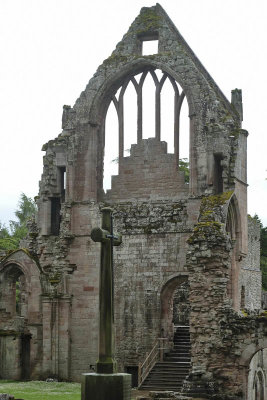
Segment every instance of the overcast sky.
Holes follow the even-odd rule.
[[[32,197],[38,194],[38,184],[42,171],[42,145],[59,134],[61,130],[62,105],[73,105],[78,96],[103,60],[109,56],[143,6],[152,6],[156,2],[148,0],[104,0],[100,1],[80,0],[0,0],[0,49],[1,53],[0,70],[0,130],[1,134],[0,157],[1,190],[0,195],[0,221],[6,223],[13,217],[21,191]],[[266,227],[267,223],[267,145],[265,119],[267,107],[267,27],[267,0],[161,0],[161,4],[187,42],[217,83],[229,100],[233,88],[241,88],[243,92],[243,103],[244,115],[243,128],[249,130],[248,147],[248,212],[253,215],[257,213]]]

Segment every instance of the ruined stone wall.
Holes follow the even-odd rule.
[[[260,349],[267,346],[267,320],[265,315],[249,314],[244,314],[233,310],[231,300],[228,295],[228,283],[231,276],[231,254],[234,245],[230,237],[222,228],[224,224],[220,223],[223,219],[223,203],[227,203],[231,195],[229,191],[227,201],[227,193],[202,199],[199,222],[188,240],[190,246],[187,255],[187,262],[189,274],[191,312],[190,317],[190,329],[192,348],[192,372],[189,380],[192,387],[201,383],[206,387],[212,387],[218,399],[222,394],[226,396],[239,396],[243,399],[248,400],[247,394],[248,365],[253,355]]]
[[[100,245],[90,239],[91,228],[100,226],[100,210],[105,204],[114,207],[115,229],[123,234],[123,244],[114,250],[115,309],[117,356],[120,370],[129,365],[136,366],[145,356],[158,336],[173,337],[172,302],[174,292],[181,283],[189,281],[190,329],[192,348],[192,366],[191,383],[198,379],[217,385],[220,393],[228,392],[242,396],[245,392],[248,365],[254,353],[266,346],[266,317],[245,316],[239,312],[241,288],[245,286],[245,308],[259,308],[258,292],[259,284],[257,227],[251,226],[248,257],[244,258],[247,253],[246,132],[241,129],[241,117],[235,108],[242,109],[241,94],[230,104],[175,27],[159,4],[154,7],[143,9],[112,54],[98,69],[72,108],[64,105],[61,135],[44,145],[44,168],[39,190],[37,224],[31,228],[27,243],[28,249],[40,268],[38,276],[41,288],[36,287],[37,276],[32,277],[35,303],[29,307],[35,346],[32,350],[37,366],[42,364],[41,377],[52,375],[63,379],[80,380],[81,374],[97,361]],[[112,189],[105,195],[103,191],[103,159],[105,148],[105,120],[108,107],[118,90],[137,74],[161,69],[172,82],[180,84],[189,107],[190,177],[189,185],[185,184],[182,172],[177,170],[179,154],[166,154],[166,143],[160,141],[160,135],[144,140],[138,130],[138,144],[132,146],[130,157],[119,157],[119,175],[112,178]],[[158,38],[158,54],[142,56],[142,41]],[[66,188],[61,184],[66,173]],[[140,126],[141,111],[139,107],[138,121]],[[233,215],[226,220],[230,208]],[[118,136],[121,140],[123,123]],[[41,360],[37,359],[38,349]]]
[[[143,360],[145,353],[150,350],[156,338],[161,337],[165,327],[162,321],[162,289],[169,280],[176,276],[186,276],[185,257],[186,240],[191,229],[187,217],[187,204],[185,200],[169,202],[169,201],[126,203],[114,204],[114,218],[116,226],[116,230],[122,233],[123,237],[122,245],[115,252],[115,310],[117,355],[120,367],[124,365],[136,365]],[[172,336],[172,332],[165,331],[165,337]],[[172,324],[172,315],[169,323]]]
[[[11,333],[4,335],[0,335],[0,379],[12,379],[17,380],[21,379],[21,367],[20,363],[21,343],[20,337]]]
[[[101,222],[100,217],[99,206],[92,204],[76,204],[73,209],[71,224],[72,233],[75,235],[70,251],[70,260],[76,264],[77,268],[70,277],[69,284],[69,292],[72,298],[70,327],[71,333],[71,379],[79,380],[82,373],[88,369],[90,364],[95,365],[98,354],[98,311],[99,279],[100,255],[100,245],[93,242],[90,238],[90,233],[93,227],[100,226]]]
[[[262,282],[260,266],[260,227],[259,222],[248,216],[248,252],[242,264],[242,269],[240,282],[239,286],[240,296],[242,291],[245,295],[244,308],[251,309],[261,309],[261,294],[262,290],[261,288]]]
[[[167,143],[159,141],[153,137],[131,146],[131,157],[124,157],[121,162],[119,168],[119,175],[112,177],[112,189],[108,191],[105,200],[119,201],[135,199],[152,199],[180,198],[187,197],[189,185],[184,183],[184,172],[178,171],[178,167],[175,164],[175,158],[174,154],[167,154]]]

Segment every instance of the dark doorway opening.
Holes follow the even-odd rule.
[[[30,343],[31,335],[29,334],[22,334],[21,337],[21,379],[24,380],[29,380],[30,378]]]
[[[125,372],[132,375],[132,387],[138,387],[138,366],[126,366],[125,368]]]
[[[60,227],[60,215],[61,205],[60,198],[54,197],[52,197],[51,200],[51,234],[54,235],[59,235]]]

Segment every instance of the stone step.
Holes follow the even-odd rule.
[[[174,383],[183,382],[187,375],[186,374],[183,376],[158,376],[154,375],[148,378],[146,382],[147,383],[156,382],[160,383],[164,382],[171,383],[169,382]]]
[[[147,377],[141,388],[145,390],[171,390],[180,392],[184,381],[191,370],[191,360],[190,353],[191,349],[189,329],[188,327],[181,327],[177,326],[174,337],[174,347],[169,353],[164,356],[164,361],[157,362]]]
[[[181,383],[183,382],[185,377],[177,377],[173,376],[169,377],[168,376],[162,377],[154,376],[154,375],[147,379],[147,383],[150,382],[156,382],[160,383],[165,382],[170,383],[168,382]]]
[[[189,354],[172,354],[174,353],[167,355],[165,357],[166,362],[167,361],[185,361],[190,362],[191,358]]]
[[[182,362],[180,361],[176,362],[166,361],[162,361],[164,362],[159,362],[155,364],[155,366],[159,366],[163,365],[164,367],[165,368],[169,366],[174,366],[183,368],[186,367],[190,368],[191,366],[191,362]]]
[[[183,385],[175,386],[162,386],[152,385],[154,386],[148,385],[142,385],[142,390],[153,391],[161,391],[159,390],[166,391],[172,391],[180,393],[182,386]]]

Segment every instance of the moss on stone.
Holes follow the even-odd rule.
[[[262,317],[263,317],[267,318],[267,310],[263,311],[260,315]]]
[[[207,228],[212,227],[216,229],[216,230],[220,230],[223,224],[220,223],[215,221],[208,221],[204,222],[199,222],[195,228],[194,227],[194,232],[196,232],[202,229],[203,228]]]
[[[141,11],[140,15],[139,15],[137,23],[141,25],[140,29],[135,32],[139,35],[146,33],[148,31],[154,31],[159,29],[161,20],[161,16],[158,15],[153,9],[149,8],[143,8]]]
[[[12,330],[8,330],[0,329],[0,337],[3,336],[19,336],[20,334],[19,332]]]
[[[213,195],[209,196],[203,198],[201,204],[200,211],[200,215],[209,214],[213,211],[214,207],[220,206],[225,204],[231,197],[233,193],[233,191],[228,191],[217,195]]]
[[[245,317],[249,316],[248,315],[248,314],[245,310],[241,310],[242,315]]]
[[[193,230],[193,234],[190,237],[187,242],[190,244],[197,240],[206,240],[207,236],[213,234],[221,236],[223,233],[222,227],[223,229],[224,224],[219,222],[215,220],[216,214],[216,208],[225,204],[231,197],[234,191],[228,191],[217,195],[213,195],[205,197],[203,197],[200,208],[200,215],[198,223]]]
[[[241,129],[239,128],[235,128],[237,129],[232,130],[230,133],[229,137],[234,136],[235,140],[236,139],[239,137]]]
[[[126,62],[128,61],[128,57],[127,56],[119,55],[121,54],[112,53],[110,57],[109,57],[103,61],[103,65],[107,66],[108,65],[117,63]]]

